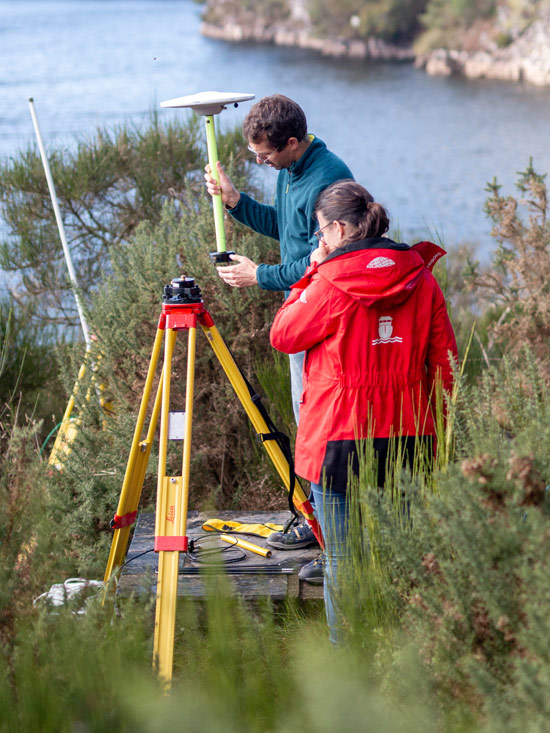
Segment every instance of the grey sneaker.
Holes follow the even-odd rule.
[[[285,533],[281,531],[273,533],[266,540],[268,545],[277,549],[284,550],[291,550],[303,548],[312,545],[317,544],[317,540],[307,521],[304,522]]]
[[[311,584],[322,585],[324,581],[324,553],[321,553],[315,558],[301,567],[297,577],[303,581]]]

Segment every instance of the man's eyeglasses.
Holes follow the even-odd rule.
[[[248,150],[254,155],[259,163],[259,164],[263,164],[268,162],[272,156],[274,154],[278,151],[276,150],[275,150],[268,154],[267,155],[259,153],[255,151],[249,146],[248,145]]]
[[[314,235],[317,237],[319,241],[323,238],[323,230],[330,226],[335,222],[329,222],[329,223],[315,232]]]

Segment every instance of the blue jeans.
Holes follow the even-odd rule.
[[[328,490],[324,493],[322,485],[311,483],[311,489],[315,502],[315,514],[321,526],[325,542],[325,548],[326,560],[324,572],[324,595],[326,616],[329,629],[329,636],[332,643],[337,644],[342,642],[342,626],[337,608],[338,602],[338,574],[349,555],[348,538],[349,510],[349,503],[347,494]]]

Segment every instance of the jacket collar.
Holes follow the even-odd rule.
[[[337,257],[356,251],[372,249],[388,249],[392,250],[405,251],[410,249],[409,245],[402,243],[397,243],[386,237],[374,237],[349,243],[333,251],[321,264],[321,265]]]
[[[308,135],[311,140],[310,144],[298,161],[293,161],[287,170],[294,176],[299,176],[310,166],[314,158],[322,149],[326,148],[326,144],[319,138],[311,134]]]

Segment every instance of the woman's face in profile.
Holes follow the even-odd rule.
[[[347,226],[345,222],[335,220],[329,221],[319,211],[318,216],[319,230],[317,231],[322,233],[322,240],[328,253],[332,252],[342,244]]]
[[[335,222],[327,220],[320,212],[318,215],[319,230],[318,231],[321,235],[321,240],[329,251],[332,251],[337,245],[337,237],[335,233]]]

